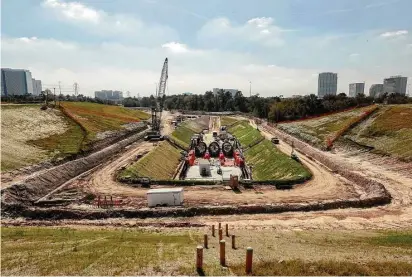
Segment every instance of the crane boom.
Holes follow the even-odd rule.
[[[168,59],[166,58],[164,62],[159,83],[157,88],[156,86],[155,102],[151,109],[152,119],[152,129],[150,133],[145,137],[145,140],[151,140],[149,141],[158,140],[163,140],[163,137],[160,132],[161,126],[161,120],[163,108],[164,104],[165,92],[168,76]]]
[[[157,121],[159,122],[158,127],[160,131],[160,124],[163,108],[164,100],[166,85],[168,77],[168,58],[166,58],[164,62],[161,74],[157,91],[156,96]]]

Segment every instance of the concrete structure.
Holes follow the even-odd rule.
[[[364,91],[365,83],[351,83],[353,84],[349,84],[349,97],[355,97],[359,94],[364,94]]]
[[[22,69],[18,69],[2,68],[1,71],[1,95],[7,96],[18,95],[22,95],[33,94],[33,85],[31,72],[27,70]]]
[[[318,79],[318,97],[322,98],[326,95],[336,95],[337,91],[337,73],[327,72],[323,72],[325,73],[320,73]]]
[[[164,206],[175,206],[182,205],[183,203],[183,188],[164,188],[160,189],[152,189],[147,192],[148,205],[149,207]]]
[[[383,84],[372,84],[369,90],[369,96],[375,98],[376,98],[382,95],[383,94],[384,86]]]
[[[107,90],[102,90],[100,91],[95,91],[95,98],[103,100],[108,100],[116,102],[121,102],[123,99],[123,92],[119,91]]]
[[[384,79],[383,90],[384,93],[392,94],[393,93],[398,93],[404,95],[406,95],[407,80],[407,77],[399,76],[392,76],[392,77]]]
[[[217,88],[213,88],[213,94],[216,96],[219,91],[222,90],[225,92],[230,92],[232,95],[233,98],[236,94],[238,90],[239,89],[227,89]]]
[[[42,90],[42,85],[41,80],[37,80],[33,78],[32,80],[33,88],[33,95],[36,95],[37,96],[41,94]]]

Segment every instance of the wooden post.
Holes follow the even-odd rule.
[[[223,239],[223,231],[220,227],[219,232],[219,241]]]
[[[198,246],[197,249],[196,264],[196,268],[198,269],[202,269],[203,267],[203,248],[202,246]]]
[[[111,203],[111,207],[113,207],[113,199],[111,194],[110,199]]]
[[[236,249],[235,240],[235,235],[232,235],[232,249]]]
[[[220,240],[220,263],[223,267],[224,266],[226,265],[225,258],[225,240]]]
[[[214,238],[215,234],[215,225],[212,225],[212,235]]]
[[[107,203],[106,194],[104,197],[104,206],[106,209]]]
[[[229,237],[228,226],[228,224],[226,224],[225,227],[226,232],[226,236]]]
[[[253,249],[250,247],[248,247],[246,253],[246,274],[248,274],[252,273],[252,267],[253,253]]]
[[[101,202],[100,195],[98,196],[98,200],[97,205],[99,209],[101,205]]]
[[[208,249],[208,235],[206,234],[204,234],[204,248]]]
[[[218,229],[221,229],[221,223],[219,221],[218,225]]]

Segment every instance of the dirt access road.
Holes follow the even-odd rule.
[[[238,224],[263,226],[275,224],[278,226],[307,229],[317,228],[336,229],[397,229],[412,228],[412,178],[406,175],[399,174],[390,170],[383,165],[379,166],[360,159],[358,157],[345,155],[341,153],[337,154],[326,152],[322,152],[325,156],[332,158],[338,163],[344,165],[347,169],[358,173],[380,182],[385,185],[386,189],[390,192],[393,198],[392,202],[388,205],[365,209],[342,209],[318,212],[290,213],[268,217],[264,215],[258,215],[251,221],[241,219]],[[281,141],[279,149],[283,151],[291,151],[291,147]],[[263,132],[265,136],[272,137],[281,130],[276,129],[272,129],[272,132]],[[308,160],[304,155],[298,155],[308,167]],[[307,144],[306,145],[314,151],[321,151]],[[315,173],[313,168],[310,169]]]
[[[154,149],[156,143],[138,141],[128,146],[126,151],[114,157],[110,160],[81,178],[75,178],[68,182],[66,186],[59,191],[56,191],[56,194],[64,194],[65,191],[71,191],[74,189],[79,189],[85,193],[92,193],[98,195],[132,195],[136,193],[135,189],[129,186],[123,185],[117,182],[115,179],[117,171],[124,166],[130,163],[135,159],[137,155],[143,155]],[[169,135],[173,130],[169,123],[172,120],[173,116],[169,111],[163,111],[162,116],[162,135]]]

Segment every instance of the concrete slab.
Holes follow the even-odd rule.
[[[218,166],[215,166],[220,162],[216,159],[211,159],[211,176],[209,176],[205,177],[200,175],[199,166],[197,165],[192,166],[188,169],[185,180],[201,180],[222,181],[226,181],[230,180],[230,174],[234,175],[238,175],[239,177],[242,175],[242,171],[239,167],[231,166],[225,166],[221,167],[222,171],[222,174],[217,174]]]

